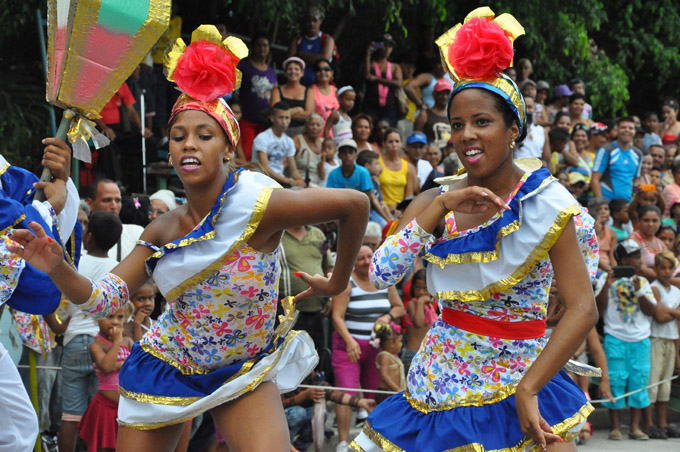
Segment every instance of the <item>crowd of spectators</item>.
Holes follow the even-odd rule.
[[[312,443],[311,420],[314,404],[327,400],[336,403],[338,451],[346,451],[352,412],[356,408],[359,423],[375,405],[372,389],[401,389],[392,356],[399,355],[405,372],[426,331],[438,316],[436,302],[428,292],[420,259],[400,286],[381,291],[368,284],[368,265],[377,246],[394,228],[410,200],[424,190],[437,186],[435,178],[457,173],[460,164],[450,140],[451,131],[446,110],[453,84],[436,57],[425,72],[417,73],[406,57],[399,65],[392,60],[395,42],[389,33],[367,44],[361,87],[345,85],[336,75],[339,43],[321,30],[323,11],[312,6],[303,19],[304,33],[293,40],[284,59],[272,66],[270,43],[265,33],[252,36],[249,57],[241,61],[242,89],[227,101],[240,120],[241,140],[237,153],[240,163],[258,162],[261,170],[290,190],[314,187],[347,188],[363,191],[371,200],[371,220],[347,290],[333,299],[309,298],[296,305],[300,313],[296,328],[310,332],[322,361],[309,382],[325,381],[357,391],[336,392],[308,389],[282,395],[294,446],[306,451]],[[522,58],[506,73],[518,83],[527,105],[527,136],[515,149],[516,158],[538,158],[594,218],[601,252],[598,306],[603,322],[588,343],[591,357],[605,370],[599,390],[606,397],[662,380],[680,368],[677,321],[680,317],[680,280],[678,227],[680,223],[680,157],[676,158],[680,130],[678,101],[669,100],[637,116],[604,118],[588,102],[586,83],[576,78],[555,83],[532,79],[533,63]],[[145,224],[181,204],[182,189],[156,191],[151,197],[133,194],[141,189],[141,139],[146,139],[150,162],[158,159],[167,140],[164,127],[176,93],[162,75],[162,51],[181,34],[181,18],[174,13],[167,33],[104,109],[97,126],[114,142],[111,148],[100,149],[79,176],[84,187],[79,218],[83,226],[85,255],[79,271],[93,278],[108,271],[133,249]],[[62,367],[62,372],[40,371],[41,428],[59,434],[60,451],[75,451],[78,424],[97,385],[88,350],[99,330],[96,323],[71,306],[61,317],[47,316],[36,324],[53,338],[46,349],[36,339],[34,318],[13,313],[25,348],[46,355],[44,364]],[[286,230],[282,238],[280,297],[295,295],[306,288],[293,273],[323,274],[332,271],[336,232],[333,223]],[[666,384],[629,400],[633,413],[630,438],[680,435],[665,422]],[[194,440],[193,450],[225,450],[206,416],[188,423],[182,445]],[[129,335],[152,322],[163,309],[164,299],[157,293],[153,312],[130,315]],[[626,403],[612,403],[612,439],[620,439],[617,411]],[[596,391],[587,381],[579,381],[586,393]],[[371,343],[382,334],[382,352]],[[650,404],[656,404],[656,425],[652,420]],[[632,273],[616,272],[623,265],[633,268]],[[140,96],[145,95],[145,111],[139,110]],[[559,292],[555,286],[552,297],[559,305]]]

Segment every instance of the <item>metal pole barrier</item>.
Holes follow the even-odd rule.
[[[36,414],[39,420],[38,392],[37,385],[36,353],[34,350],[29,350],[30,382],[31,398]],[[39,430],[34,451],[37,452],[41,452],[41,436]]]

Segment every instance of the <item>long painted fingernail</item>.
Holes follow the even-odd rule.
[[[294,272],[294,275],[299,278],[300,276],[301,278],[301,272]]]
[[[53,239],[51,237],[47,237],[48,242],[51,243],[53,242]]]

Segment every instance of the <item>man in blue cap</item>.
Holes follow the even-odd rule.
[[[423,159],[428,142],[424,133],[420,132],[414,132],[407,138],[406,153],[408,159],[417,169],[417,175],[418,181],[416,185],[418,188],[418,193],[420,188],[424,183],[432,170],[432,165],[427,161]]]

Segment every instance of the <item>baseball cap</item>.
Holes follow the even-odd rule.
[[[299,63],[297,64],[301,65],[302,71],[304,71],[306,66],[304,61],[300,58],[295,56],[291,56],[283,61],[282,66],[285,70],[287,67],[289,63],[294,62]]]
[[[453,90],[449,81],[445,79],[441,79],[436,82],[436,83],[434,87],[434,92],[449,91]]]
[[[427,139],[425,135],[421,132],[413,132],[407,139],[407,144],[421,143],[425,145],[427,145]]]
[[[543,80],[539,80],[536,85],[537,86],[537,90],[550,90],[550,85],[547,81]]]
[[[608,128],[605,124],[600,122],[597,122],[590,125],[590,132],[591,134],[600,135],[606,135],[608,130]]]
[[[586,179],[584,175],[580,172],[572,171],[573,172],[569,172],[568,176],[569,182],[570,185],[574,185],[581,182],[585,184],[586,183]]]
[[[343,148],[344,147],[349,147],[354,149],[355,150],[359,149],[354,139],[344,139],[339,143],[338,148],[339,149]]]
[[[626,257],[641,251],[641,246],[635,241],[631,239],[628,239],[623,241],[618,244],[615,250],[615,256],[617,260],[623,257]]]
[[[520,91],[525,87],[528,85],[532,85],[535,87],[537,87],[537,83],[534,81],[530,79],[526,79],[519,85]]]
[[[566,84],[561,84],[563,85],[559,85],[554,88],[554,97],[569,96],[571,96],[573,93]]]

